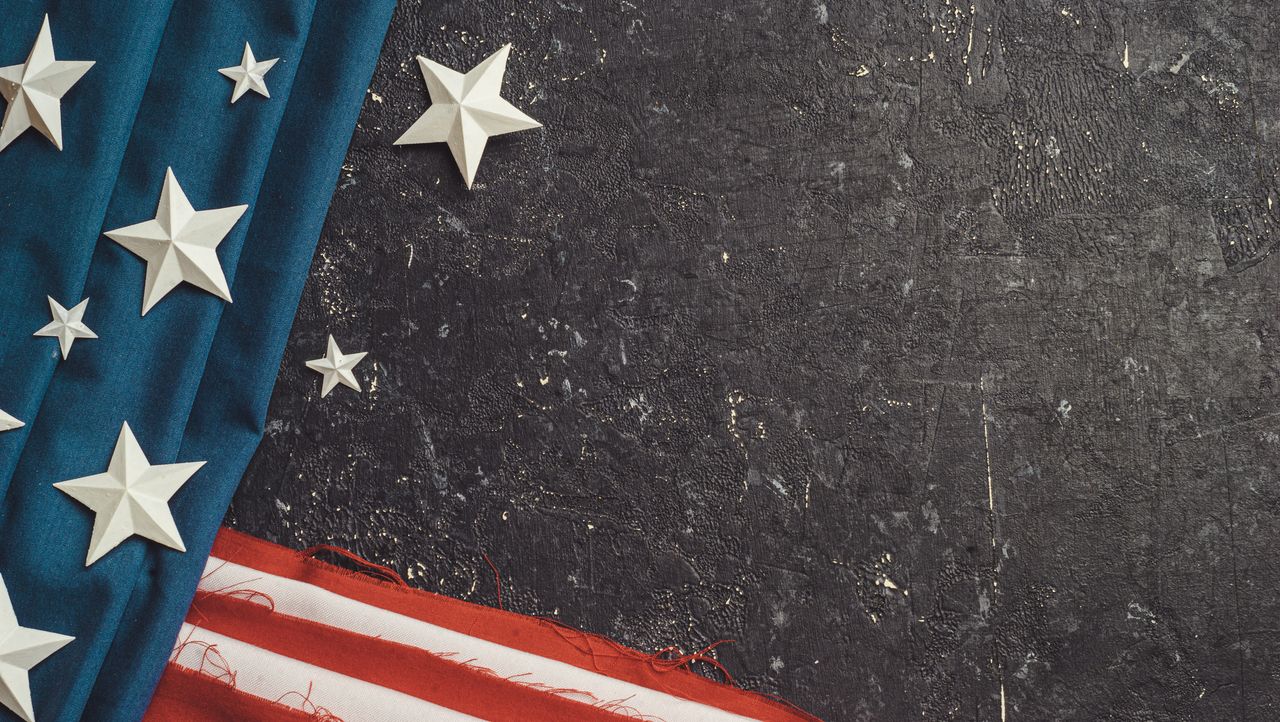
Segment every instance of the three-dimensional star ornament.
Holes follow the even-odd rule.
[[[170,168],[166,174],[155,219],[106,232],[107,236],[147,262],[147,267],[142,309],[143,316],[173,289],[185,281],[230,303],[231,295],[217,255],[216,249],[247,209],[247,205],[197,211],[191,205]]]
[[[52,321],[34,333],[33,336],[53,337],[58,339],[62,357],[64,361],[68,356],[73,344],[76,339],[95,339],[99,337],[82,321],[90,299],[85,299],[69,310],[65,308],[51,297],[47,297],[52,317]]]
[[[169,500],[206,462],[196,462],[156,465],[150,464],[126,421],[122,427],[108,469],[105,473],[59,482],[53,485],[96,513],[85,566],[89,566],[130,536],[137,535],[180,551],[186,551],[168,505]]]
[[[20,420],[7,413],[0,409],[0,432],[12,430],[23,427],[25,424]]]
[[[335,386],[340,383],[358,392],[362,389],[352,370],[367,354],[367,352],[348,354],[342,353],[331,334],[328,338],[327,352],[324,357],[306,362],[307,367],[323,375],[322,398],[328,395]]]
[[[28,673],[31,669],[74,639],[74,637],[21,626],[18,622],[4,579],[0,576],[0,703],[27,722],[34,722],[34,713]]]
[[[265,74],[278,62],[279,58],[260,61],[256,60],[250,45],[246,41],[241,65],[218,69],[219,73],[235,81],[231,101],[234,105],[247,91],[252,90],[265,97],[271,98],[264,79]]]
[[[48,15],[46,14],[26,63],[0,68],[0,94],[8,103],[0,128],[0,151],[6,147],[28,128],[34,128],[47,137],[61,151],[63,147],[60,102],[63,95],[94,65],[93,61],[56,61],[52,42]]]
[[[497,135],[541,127],[540,123],[525,114],[500,97],[501,86],[511,45],[507,44],[464,75],[421,56],[417,57],[432,103],[425,113],[396,141],[395,145],[447,142],[467,186],[471,187],[488,138]]]

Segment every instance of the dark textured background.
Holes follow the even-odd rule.
[[[504,603],[652,650],[736,639],[717,654],[746,687],[782,694],[827,719],[1274,719],[1280,716],[1280,329],[1274,211],[1280,91],[1277,21],[1267,2],[947,2],[428,0],[400,5],[352,145],[276,388],[267,436],[228,517],[233,526],[297,547],[328,541],[395,567],[419,587],[491,605],[498,600],[485,552],[502,572]],[[428,105],[416,52],[465,71],[506,41],[514,44],[504,95],[547,127],[493,141],[469,192],[443,145],[395,148],[391,143]],[[325,400],[303,361],[321,355],[330,330],[348,352],[367,350],[361,395],[341,387]]]

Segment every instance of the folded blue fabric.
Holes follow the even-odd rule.
[[[0,66],[23,62],[48,11],[58,59],[97,61],[62,101],[63,153],[32,129],[0,154],[0,408],[27,422],[27,427],[0,434],[0,566],[22,624],[77,637],[30,673],[37,720],[135,720],[141,717],[174,642],[220,521],[263,431],[268,400],[329,201],[395,1],[324,2],[305,0],[129,0],[66,2],[0,1]],[[209,462],[173,499],[171,507],[188,550],[183,554],[134,537],[85,569],[93,513],[52,487],[53,482],[103,471],[123,422],[128,421],[152,463]],[[171,167],[197,210],[248,203],[250,209],[218,248],[234,303],[183,284],[144,317],[140,316],[145,263],[100,233],[153,218],[166,168]],[[49,320],[46,294],[67,306],[90,297],[86,322],[101,338],[78,341],[67,361],[59,361],[56,340],[30,336]],[[260,59],[281,58],[267,76],[271,99],[251,93],[231,105],[232,83],[216,70],[238,64],[246,40]]]

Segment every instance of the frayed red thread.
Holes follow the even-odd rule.
[[[475,665],[466,665],[471,668],[479,670],[510,683],[520,685],[527,688],[554,695],[567,698],[580,697],[594,705],[599,702],[599,698],[589,691],[567,687],[558,687],[535,681],[526,681],[519,678],[531,676],[533,672],[524,672],[502,677],[492,670]]]
[[[200,578],[200,581],[204,581],[205,579],[221,570],[228,562],[224,560],[219,560],[220,562],[217,566],[204,572]]]
[[[210,590],[198,588],[196,595],[197,600],[202,596],[220,595],[240,598],[253,602],[266,599],[267,605],[273,612],[275,608],[275,600],[265,593],[250,589],[241,585],[258,581],[262,577],[256,577],[245,581],[234,582],[222,587]],[[222,561],[217,566],[207,571],[201,576],[200,581],[203,582],[226,566],[227,561]]]
[[[664,718],[642,713],[640,710],[628,704],[630,698],[625,698],[608,702],[602,702],[594,706],[600,709],[630,719],[640,720],[643,722],[667,722]]]
[[[312,717],[318,722],[345,722],[326,708],[315,704],[310,698],[313,691],[313,683],[309,683],[306,693],[293,691],[288,692],[274,700],[275,704],[297,709]],[[299,697],[296,707],[290,697]],[[290,699],[288,703],[284,701]]]
[[[207,676],[227,684],[234,689],[236,685],[236,673],[232,670],[228,661],[217,648],[217,645],[199,640],[192,640],[188,634],[188,638],[176,646],[171,657],[175,662],[187,648],[194,647],[202,649],[199,665],[194,668],[195,673]]]
[[[726,684],[733,685],[734,681],[727,669],[717,660],[709,654],[719,646],[726,643],[733,643],[735,640],[720,640],[696,652],[682,653],[679,647],[673,645],[662,649],[647,658],[651,664],[657,671],[669,671],[673,669],[690,667],[694,662],[701,662],[712,666],[722,674]],[[673,657],[667,656],[672,654],[677,655]]]
[[[226,597],[239,599],[256,604],[260,603],[271,611],[275,612],[275,603],[273,598],[266,593],[255,590],[243,588],[231,588],[235,585],[230,585],[213,591],[197,590],[187,614],[187,621],[199,626],[208,621],[208,617],[204,613],[200,606],[203,601],[212,597]]]
[[[664,718],[643,713],[638,709],[629,705],[630,697],[616,700],[604,700],[587,690],[565,687],[558,687],[535,681],[528,681],[520,679],[534,673],[528,672],[504,676],[492,669],[476,663],[474,658],[459,660],[457,653],[423,650],[429,654],[504,681],[541,692],[577,701],[620,716],[642,722],[667,722]]]
[[[308,548],[300,553],[303,557],[314,558],[320,551],[327,551],[338,555],[363,567],[360,572],[372,576],[378,577],[406,588],[410,586],[397,572],[390,568],[367,560],[352,552],[337,546],[326,544],[319,544]]]
[[[482,553],[483,558],[488,564],[494,573],[497,597],[497,604],[498,608],[504,610],[502,599],[502,582],[501,577],[497,568],[486,553]]]
[[[224,597],[235,598],[254,603],[258,603],[275,612],[275,601],[271,596],[263,592],[247,588],[233,588],[234,584],[226,587],[215,590],[198,590],[193,601],[192,610],[198,612],[196,607],[200,600],[212,597]]]

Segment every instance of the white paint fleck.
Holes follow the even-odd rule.
[[[780,497],[786,498],[788,495],[787,491],[781,479],[777,477],[772,476],[767,478]]]
[[[636,410],[639,415],[639,420],[641,424],[647,421],[652,411],[652,407],[647,401],[644,394],[642,393],[636,398],[630,398],[627,400],[626,411]]]
[[[980,381],[981,408],[985,456],[987,476],[988,506],[991,524],[990,535],[993,551],[996,547],[994,499],[994,486],[991,457],[988,408],[985,393],[985,376]],[[1007,712],[1003,668],[998,668],[1000,697],[1001,701],[1001,722],[1007,722]],[[984,616],[991,606],[987,591],[983,590],[979,596],[979,609]],[[994,578],[991,586],[994,593],[997,582]]]
[[[815,5],[815,14],[818,24],[825,25],[829,23],[829,12],[825,2],[817,2]]]
[[[972,85],[972,73],[969,64],[969,60],[973,49],[974,41],[974,34],[976,19],[976,8],[973,4],[969,6],[970,16],[970,20],[967,37],[967,45],[962,57],[962,61],[966,67],[966,85]]]
[[[992,527],[990,531],[991,544],[994,549],[996,545],[994,522],[994,486],[990,446],[988,408],[985,396],[985,379],[981,379],[980,383],[981,397],[981,409],[985,455],[988,498],[988,507],[992,520]]]
[[[940,526],[940,514],[930,499],[921,508],[922,514],[925,520],[927,530],[933,534],[937,534]]]

